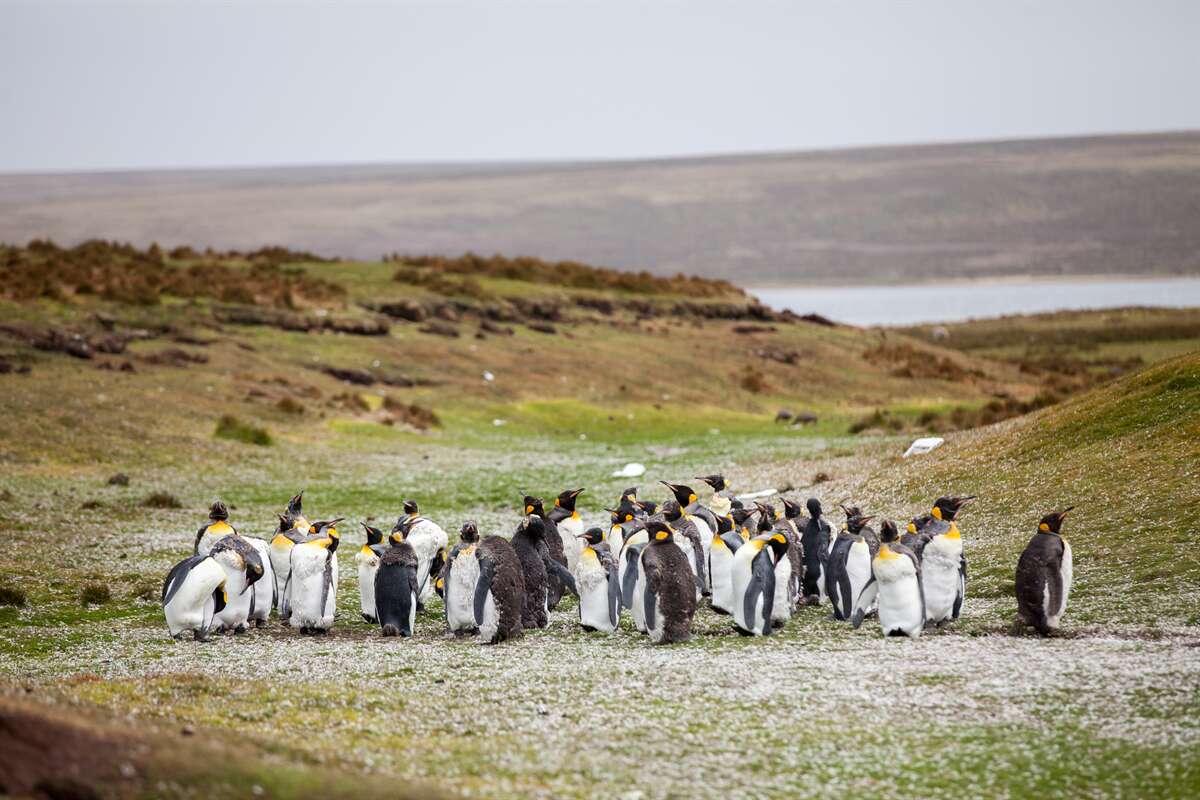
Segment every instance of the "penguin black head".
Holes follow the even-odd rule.
[[[534,515],[540,517],[544,516],[543,499],[527,495],[523,499],[524,515]]]
[[[636,501],[635,506],[642,514],[647,516],[652,515],[657,511],[659,507],[656,503],[648,501]]]
[[[784,497],[783,501],[785,519],[794,519],[801,516],[803,512],[803,507],[798,503]]]
[[[340,535],[336,528],[337,523],[341,522],[345,518],[337,518],[337,519],[325,521],[318,521],[311,524],[314,532],[318,535],[329,536],[337,539]]]
[[[743,509],[744,505],[741,500],[735,498],[731,500],[731,509]]]
[[[246,549],[240,552],[245,564],[245,573],[247,586],[254,585],[264,574],[264,567],[259,553],[251,547],[247,547]]]
[[[287,506],[287,515],[294,517],[300,516],[302,513],[302,499],[303,491],[302,491],[291,498]]]
[[[872,516],[864,516],[860,512],[852,516],[848,517],[846,524],[847,530],[852,534],[857,535],[866,525],[870,520],[875,518]]]
[[[916,517],[908,523],[906,530],[911,534],[918,534],[927,526],[934,521],[934,516],[927,514]]]
[[[653,520],[648,524],[647,529],[651,544],[668,543],[673,540],[673,531],[666,522],[658,520]]]
[[[428,574],[435,577],[441,575],[446,562],[446,552],[444,547],[438,550],[431,562],[430,569]]]
[[[717,531],[718,535],[731,532],[733,529],[733,520],[731,515],[726,515],[717,519],[718,527]]]
[[[697,479],[702,481],[711,487],[715,492],[719,492],[723,491],[727,488],[727,484],[722,475],[718,474],[706,476],[697,476]]]
[[[585,491],[584,487],[579,489],[567,490],[559,494],[555,501],[555,505],[562,508],[567,511],[575,511],[576,500],[579,494]]]
[[[686,507],[697,501],[697,496],[690,486],[673,484],[665,481],[659,481],[671,491],[677,501],[682,507]]]
[[[1049,514],[1043,517],[1040,522],[1038,528],[1041,532],[1061,535],[1061,526],[1068,513],[1072,511],[1074,507],[1072,506],[1062,511]]]
[[[956,520],[956,516],[962,509],[965,506],[976,498],[975,496],[957,497],[952,497],[942,496],[936,501],[930,513],[934,518],[948,522]]]
[[[730,512],[734,525],[739,527],[745,524],[747,517],[751,514],[740,504],[731,507],[731,512]]]
[[[594,546],[601,543],[604,539],[604,531],[599,527],[591,527],[582,534],[577,535],[577,538],[582,539],[588,546]]]
[[[397,520],[391,532],[394,533],[400,532],[406,538],[415,521],[413,517],[407,516],[400,516]]]
[[[475,521],[467,521],[462,526],[460,530],[460,540],[467,543],[475,543],[479,541],[479,533]]]
[[[396,529],[391,532],[389,536],[389,540],[392,546],[398,546],[404,543],[407,533],[407,529]]]
[[[743,531],[748,534],[757,531],[758,525],[756,517],[759,513],[757,509],[745,511],[743,519],[740,524]]]
[[[635,486],[625,489],[621,496],[620,501],[623,502],[632,502],[636,501],[638,489],[639,488]]]
[[[788,548],[788,540],[783,534],[779,533],[772,534],[767,542],[772,552],[773,562],[778,563],[781,558],[785,555]]]
[[[899,538],[898,528],[893,520],[887,520],[882,523],[879,538],[881,543],[896,542]]]
[[[415,500],[405,500],[403,503],[403,510],[406,515],[415,516],[419,513],[419,507]]]
[[[369,526],[364,523],[359,523],[365,530],[367,537],[366,545],[369,546],[381,544],[383,540],[383,534],[380,529]]]
[[[769,530],[774,524],[778,517],[777,512],[771,504],[767,503],[756,502],[755,505],[759,515],[759,531]]]
[[[663,514],[666,520],[670,522],[678,521],[682,516],[682,510],[677,502],[673,500],[663,504],[662,509]]]
[[[224,521],[228,519],[229,514],[227,506],[223,502],[218,500],[212,504],[209,513],[209,519],[213,521]]]
[[[849,519],[863,515],[861,509],[855,505],[851,505],[841,504],[840,506],[847,518]]]
[[[543,518],[535,514],[531,514],[524,519],[521,527],[535,539],[544,537],[545,533],[545,527]]]
[[[643,513],[643,509],[634,502],[628,501],[623,501],[619,507],[614,511],[612,511],[614,524],[619,524],[632,521]]]
[[[820,501],[816,498],[809,498],[806,503],[806,506],[810,516],[815,519],[819,519],[823,513],[822,507]]]

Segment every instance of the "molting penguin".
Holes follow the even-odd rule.
[[[883,523],[880,536],[880,548],[872,562],[872,577],[857,598],[852,616],[853,628],[858,629],[867,609],[877,603],[878,617],[884,636],[900,636],[919,637],[925,626],[925,607],[921,581],[921,567],[919,559],[911,550],[899,543],[899,535],[895,523],[889,520]]]
[[[559,562],[552,558],[545,542],[545,519],[531,513],[522,522],[512,540],[512,545],[518,558],[524,579],[525,598],[522,610],[522,625],[529,629],[546,627],[548,623],[547,586],[549,573],[553,571],[566,586],[576,593],[574,579]]]
[[[526,595],[523,569],[516,551],[510,542],[498,536],[488,536],[479,544],[475,551],[479,574],[474,593],[474,607],[475,621],[483,643],[492,644],[520,636],[523,626],[523,606]]]
[[[563,539],[559,532],[556,524],[545,512],[542,499],[526,495],[523,499],[525,515],[533,515],[543,519],[543,539],[552,560],[561,565],[566,570],[568,563],[564,549]],[[560,602],[565,590],[565,585],[558,571],[551,571],[548,567],[547,586],[547,609],[554,610]]]
[[[1016,571],[1016,592],[1018,604],[1018,623],[1033,627],[1044,636],[1057,629],[1066,608],[1073,577],[1073,559],[1071,547],[1061,532],[1062,523],[1073,506],[1063,511],[1046,515],[1041,519],[1037,531],[1020,556]]]
[[[734,555],[745,543],[741,536],[733,530],[733,516],[725,516],[718,519],[718,529],[714,535],[709,549],[708,568],[707,574],[711,585],[711,597],[710,602],[713,610],[720,614],[729,615],[733,613],[734,605],[734,598],[731,572]]]
[[[655,645],[686,641],[690,638],[692,620],[696,609],[695,578],[683,552],[673,541],[674,534],[670,526],[660,520],[651,520],[647,528],[649,542],[641,552],[637,594],[646,633]]]
[[[390,545],[381,555],[375,578],[375,593],[376,613],[384,637],[400,636],[411,637],[414,629],[417,609],[418,585],[417,575],[418,558],[414,549],[405,539],[406,534],[412,529],[414,520],[405,520],[389,536]]]
[[[195,538],[193,555],[208,555],[216,543],[225,536],[236,533],[235,529],[228,522],[229,514],[226,505],[218,500],[210,507],[209,518],[210,522],[198,530]]]
[[[825,580],[826,593],[833,607],[833,619],[842,621],[849,619],[854,609],[854,603],[871,577],[873,555],[867,542],[860,533],[870,518],[859,515],[848,519],[845,530],[839,533],[834,542],[826,563]]]
[[[580,624],[585,631],[611,633],[617,629],[620,612],[620,580],[615,558],[610,548],[604,541],[603,528],[594,527],[579,535],[583,547],[575,572],[575,578],[579,593],[579,606]]]
[[[966,563],[961,535],[956,520],[957,515],[975,497],[940,497],[929,513],[934,519],[922,532],[928,539],[922,551],[922,582],[926,606],[927,621],[940,626],[959,618],[965,597]]]
[[[440,526],[427,518],[420,515],[417,503],[412,500],[405,500],[403,504],[404,516],[400,517],[392,532],[398,531],[401,523],[407,520],[411,523],[405,534],[405,541],[412,547],[418,558],[418,610],[423,610],[424,606],[434,594],[433,584],[436,576],[431,577],[437,556],[448,544],[448,536]]]
[[[910,521],[900,539],[901,544],[913,551],[919,560],[923,558],[923,549],[933,535],[930,524],[936,521],[932,515],[926,514],[917,517]]]
[[[226,574],[223,568],[210,556],[193,555],[175,565],[170,571],[164,583],[162,593],[162,604],[171,637],[178,639],[191,630],[196,641],[206,641],[215,614],[224,609],[227,598],[225,587]]]
[[[336,526],[337,520],[314,523],[315,535],[292,548],[288,581],[285,589],[290,610],[289,623],[304,635],[324,633],[333,625],[336,614],[336,602],[338,571],[336,552],[340,539]]]
[[[476,524],[469,520],[460,528],[460,541],[450,550],[445,566],[439,579],[442,583],[442,592],[448,630],[458,636],[473,635],[478,629],[474,608],[476,589],[480,574],[480,561],[475,557],[480,538]]]
[[[722,475],[716,474],[697,478],[712,488],[713,492],[712,496],[704,502],[704,506],[717,518],[728,516],[731,510],[731,503],[733,496],[728,484]]]
[[[387,547],[383,542],[383,532],[379,529],[361,523],[367,537],[366,542],[355,556],[355,562],[358,568],[361,613],[364,620],[372,625],[377,622],[375,594],[375,579],[382,554]]]
[[[731,580],[733,588],[733,614],[735,627],[742,635],[771,635],[773,628],[773,606],[775,601],[776,567],[779,562],[786,559],[788,540],[782,533],[767,531],[752,538],[735,553],[731,569]]]
[[[631,506],[635,508],[638,516],[650,516],[657,512],[657,504],[649,501],[643,502],[638,500],[637,495],[638,491],[638,487],[630,487],[623,492],[618,503],[618,508],[625,506]]]
[[[562,544],[568,571],[574,573],[583,548],[583,522],[576,508],[577,497],[586,489],[581,488],[561,492],[555,500],[554,506],[547,514],[548,519],[556,525]]]
[[[663,518],[673,530],[673,541],[684,553],[695,577],[697,596],[697,600],[708,593],[706,550],[702,544],[695,520],[691,517],[684,515],[678,503],[673,500],[664,504],[662,508]]]

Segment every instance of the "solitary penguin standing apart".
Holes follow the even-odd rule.
[[[673,542],[673,532],[670,526],[659,520],[652,520],[647,527],[649,541],[641,553],[639,584],[643,584],[641,594],[646,631],[653,643],[662,644],[687,641],[690,637],[692,621],[696,610],[696,595],[694,585],[694,574],[683,553]]]
[[[927,621],[940,626],[959,618],[965,597],[966,575],[966,563],[961,535],[956,520],[958,513],[975,497],[940,497],[929,513],[934,519],[925,530],[928,540],[922,551],[922,581],[926,606]]]
[[[776,584],[776,564],[785,559],[789,540],[782,533],[769,531],[755,536],[735,553],[731,570],[731,579],[733,590],[733,613],[735,628],[743,635],[770,635],[774,627],[772,623]]]
[[[577,497],[586,489],[580,488],[563,491],[555,500],[554,506],[547,514],[548,519],[556,524],[562,543],[568,571],[574,573],[583,548],[581,535],[583,531],[583,522],[576,508]]]
[[[480,542],[475,551],[479,576],[475,586],[474,605],[475,621],[483,644],[493,644],[520,636],[523,628],[522,611],[526,596],[523,569],[516,551],[510,542],[498,536],[488,536]]]
[[[383,544],[383,535],[380,529],[361,523],[367,537],[366,542],[354,557],[358,570],[361,614],[364,620],[371,624],[376,623],[375,580],[381,557],[387,546]]]
[[[227,599],[225,588],[226,575],[222,567],[208,555],[194,555],[174,565],[164,582],[162,593],[162,603],[169,631],[173,638],[178,639],[191,630],[196,641],[206,641],[215,614],[224,609]]]
[[[417,608],[418,583],[417,579],[418,559],[413,548],[404,538],[412,526],[412,521],[406,521],[389,535],[390,546],[383,552],[375,578],[375,593],[376,613],[384,637],[402,636],[407,637],[412,636]]]
[[[880,536],[880,548],[872,563],[872,577],[857,599],[852,616],[853,628],[858,629],[866,611],[872,604],[877,603],[879,623],[885,636],[898,636],[919,637],[925,626],[925,608],[920,576],[921,568],[918,558],[911,550],[899,543],[899,535],[895,523],[889,520],[883,523]]]
[[[1064,510],[1044,516],[1039,523],[1038,530],[1028,544],[1019,559],[1016,572],[1016,590],[1018,605],[1018,623],[1034,627],[1043,636],[1057,629],[1066,608],[1073,577],[1073,560],[1071,547],[1061,532],[1062,523],[1073,507]]]
[[[474,612],[475,592],[480,573],[480,566],[476,554],[480,538],[476,524],[469,520],[460,528],[460,540],[450,551],[440,577],[448,631],[458,637],[475,634],[478,628]]]
[[[594,526],[579,536],[584,545],[575,573],[576,584],[579,592],[579,613],[581,626],[585,631],[611,633],[616,630],[619,622],[620,606],[620,583],[616,560],[604,539],[603,529]]]

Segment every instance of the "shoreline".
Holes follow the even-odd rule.
[[[735,284],[748,293],[771,291],[810,289],[815,290],[841,290],[952,287],[971,286],[975,287],[1000,286],[1118,283],[1158,283],[1174,281],[1200,281],[1200,274],[1156,274],[1144,275],[1123,274],[1083,274],[1075,276],[1042,275],[998,276],[971,278],[923,279],[906,282],[863,282],[810,281],[795,283]]]

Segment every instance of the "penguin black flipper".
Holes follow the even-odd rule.
[[[479,577],[476,584],[473,606],[476,625],[481,626],[483,622],[483,618],[487,597],[491,589],[495,574],[496,565],[490,558],[478,557],[480,568]]]
[[[399,629],[402,636],[411,636],[413,632],[409,623],[417,589],[417,571],[415,563],[404,566],[400,571],[400,588],[399,607],[401,624]]]
[[[566,567],[552,557],[547,557],[545,561],[547,573],[555,575],[571,593],[578,598],[578,589],[573,575],[568,571]]]
[[[754,557],[751,568],[751,578],[743,598],[743,618],[747,624],[756,625],[758,621],[756,614],[759,595],[762,599],[762,610],[764,622],[764,635],[770,635],[772,628],[770,621],[773,606],[775,590],[775,580],[774,565],[765,551]]]
[[[204,533],[207,529],[207,526],[202,526],[197,532],[195,537],[193,551],[193,555],[198,555],[199,544],[202,538]]]
[[[622,606],[626,608],[632,608],[633,598],[639,566],[640,548],[630,546],[627,551],[626,557],[627,567],[621,589],[621,596]]]
[[[213,593],[214,603],[214,615],[219,613],[224,610],[227,604],[226,600],[225,585],[223,583],[215,589]]]
[[[852,627],[858,630],[865,615],[865,609],[875,600],[878,589],[873,570],[871,576],[859,594],[852,612],[851,617]],[[924,616],[922,600],[922,618]],[[918,587],[919,585],[919,575],[918,577]]]
[[[332,574],[335,555],[332,550],[327,550],[323,579],[322,598],[320,609],[321,616],[324,616],[327,605],[329,594],[332,588],[332,583],[333,579]]]
[[[653,630],[656,622],[657,588],[658,579],[657,570],[648,566],[646,573],[645,587],[643,607],[645,619],[645,623],[647,630]]]
[[[960,557],[959,574],[959,582],[957,594],[952,609],[951,619],[955,620],[959,619],[965,595],[966,571],[966,561],[965,556]]]
[[[176,564],[171,570],[164,582],[162,593],[162,605],[167,605],[182,585],[187,574],[198,564],[208,556],[193,555]]]

